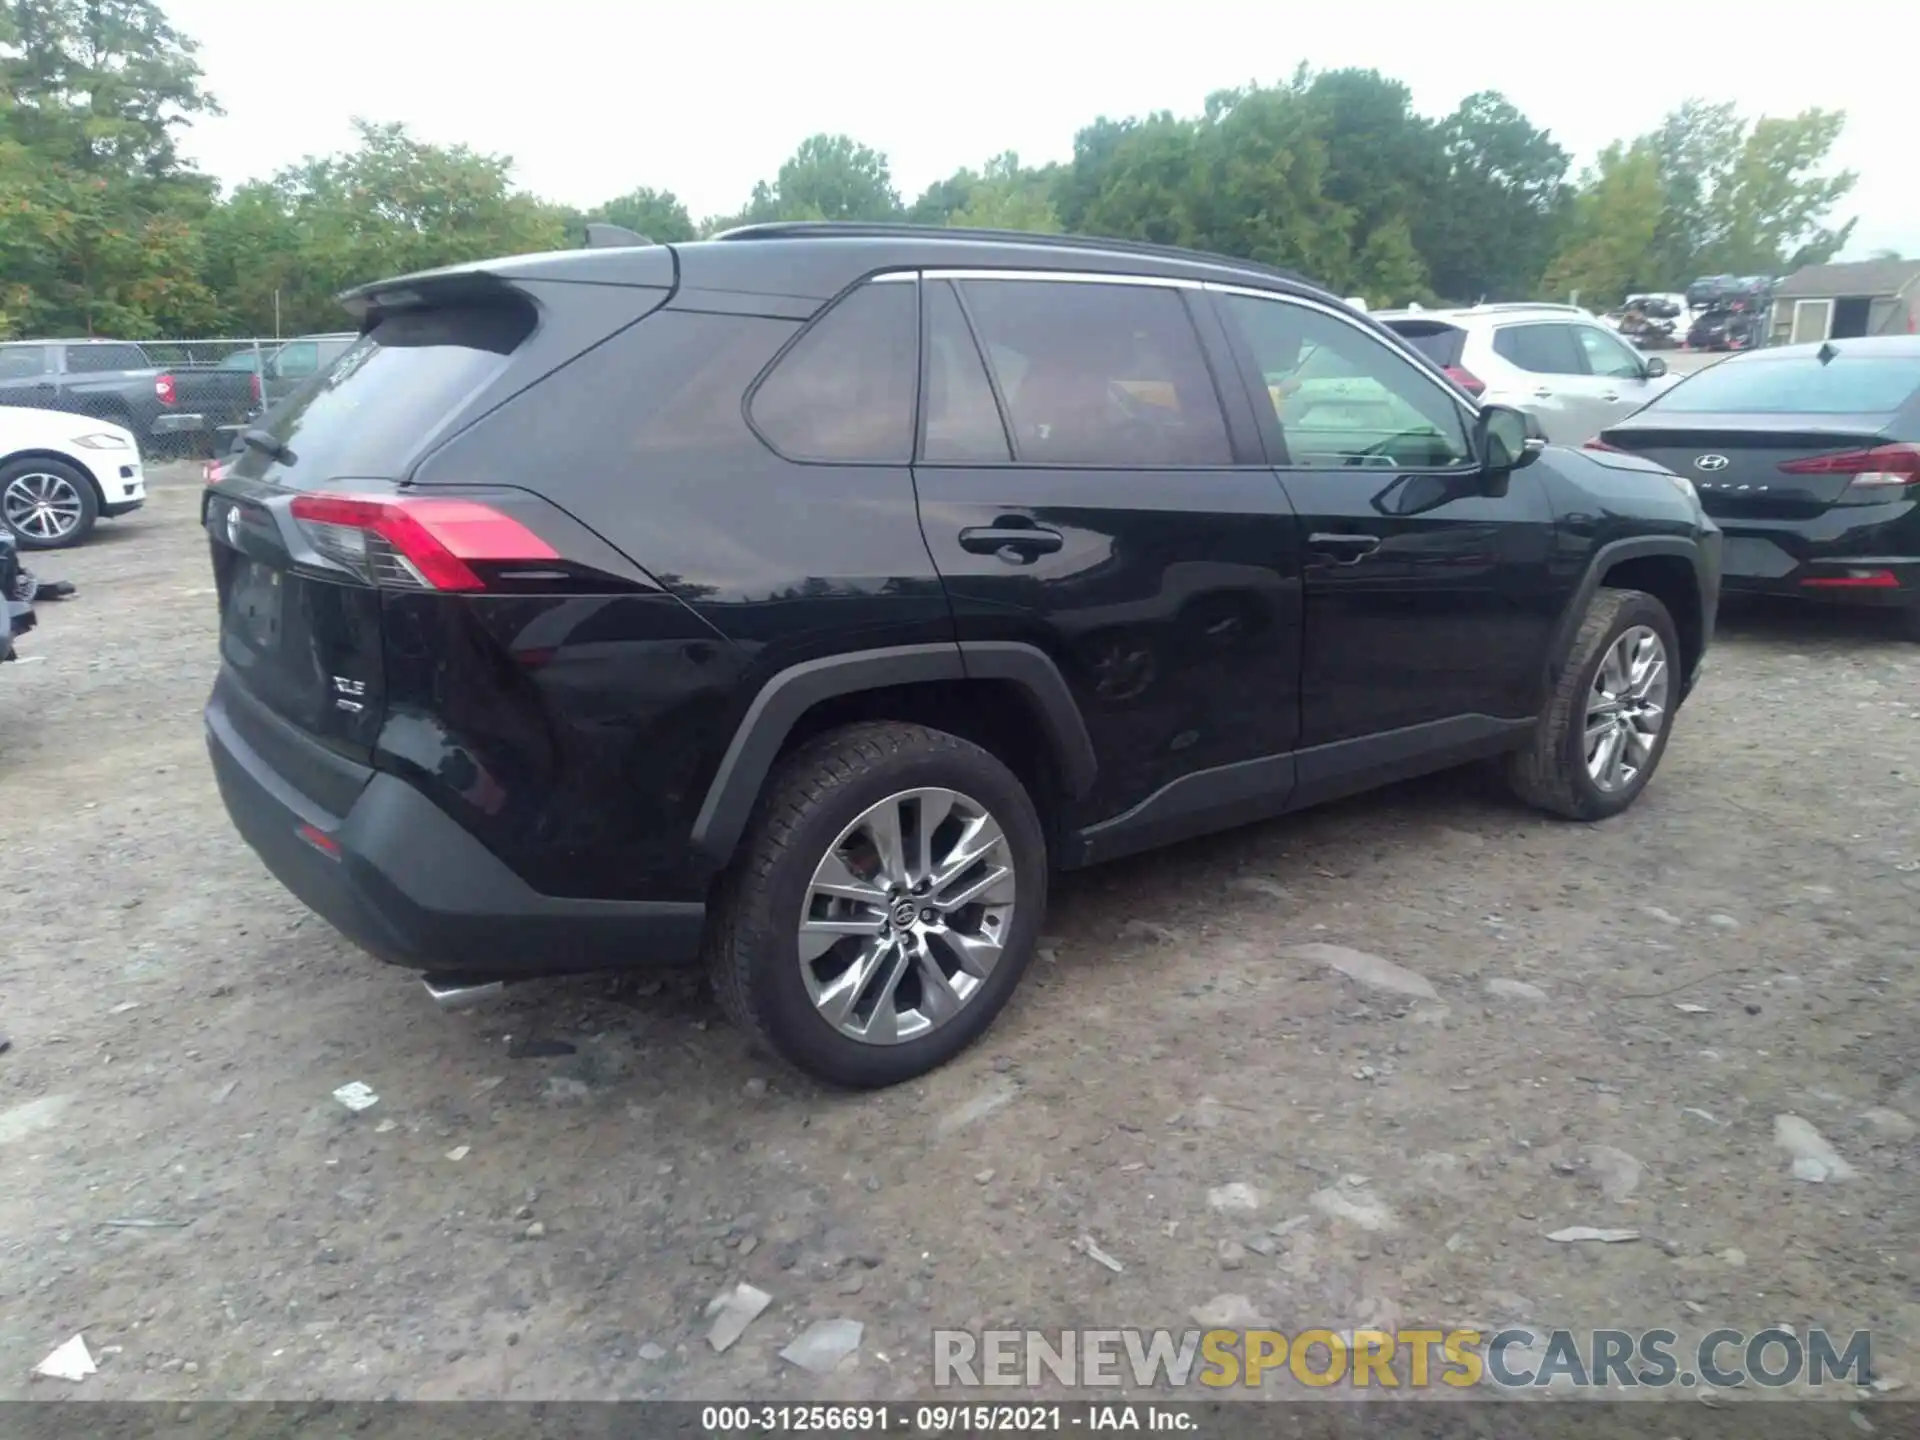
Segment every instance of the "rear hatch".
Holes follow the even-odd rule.
[[[609,333],[659,305],[669,291],[632,286],[508,283],[469,273],[435,285],[409,280],[390,310],[371,309],[365,334],[254,427],[248,428],[209,488],[203,511],[219,599],[222,669],[209,710],[209,724],[227,728],[295,789],[333,815],[344,814],[367,778],[387,696],[382,632],[393,595],[567,584],[573,568],[558,557],[577,527],[530,492],[412,494],[403,483],[422,457],[446,438]],[[584,306],[594,313],[587,333],[569,322]]]
[[[1816,518],[1835,505],[1884,503],[1903,482],[1896,477],[1910,461],[1895,442],[1920,388],[1920,356],[1848,353],[1844,345],[1829,345],[1827,359],[1812,351],[1758,352],[1726,360],[1681,381],[1621,424],[1602,432],[1599,443],[1643,455],[1692,480],[1709,515],[1729,520],[1796,521]]]

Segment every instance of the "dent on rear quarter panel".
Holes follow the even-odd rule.
[[[397,594],[386,600],[389,705],[376,750],[377,764],[415,783],[541,893],[582,898],[693,900],[701,897],[702,875],[685,842],[705,792],[700,776],[741,669],[738,653],[682,604],[666,594],[467,597]]]

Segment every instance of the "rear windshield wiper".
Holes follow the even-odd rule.
[[[250,427],[240,431],[240,438],[245,445],[286,466],[296,464],[297,458],[293,451],[271,433],[256,427]]]

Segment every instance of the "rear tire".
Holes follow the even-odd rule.
[[[1684,681],[1676,632],[1668,611],[1656,597],[1636,590],[1603,588],[1595,593],[1572,645],[1567,662],[1530,744],[1508,758],[1507,780],[1514,793],[1534,807],[1571,819],[1594,822],[1626,811],[1649,782],[1664,752]],[[1637,674],[1634,656],[1649,656],[1648,665],[1661,667],[1658,676]],[[1645,708],[1657,704],[1657,718]]]
[[[99,497],[90,478],[70,464],[59,460],[26,458],[0,468],[0,521],[14,536],[22,550],[50,550],[76,545],[89,535],[99,516]]]
[[[856,724],[821,736],[789,756],[768,779],[735,867],[722,882],[706,960],[724,1014],[758,1047],[810,1077],[850,1088],[879,1088],[915,1078],[950,1060],[988,1028],[1009,999],[1034,953],[1046,900],[1048,867],[1043,828],[1031,798],[1014,773],[991,753],[954,735],[916,725],[883,722]],[[888,814],[900,828],[902,864],[890,865],[872,840]],[[941,880],[941,873],[985,844],[986,858]],[[922,851],[915,840],[921,815],[934,817]],[[983,898],[959,904],[976,888]],[[845,898],[851,890],[875,899]]]

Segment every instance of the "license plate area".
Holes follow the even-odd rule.
[[[276,653],[282,641],[286,600],[285,572],[243,556],[234,563],[224,619],[224,626],[229,638],[240,642],[260,656]]]

